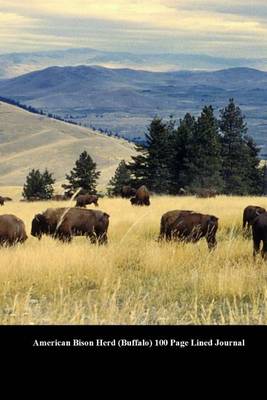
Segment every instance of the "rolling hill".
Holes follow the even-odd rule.
[[[114,68],[128,68],[158,71],[189,70],[215,70],[233,67],[249,67],[266,70],[266,58],[227,58],[218,56],[216,57],[204,54],[162,53],[154,54],[148,53],[138,54],[127,52],[106,51],[89,48],[70,48],[72,49],[47,51],[0,54],[0,79],[5,79],[53,66],[97,65]]]
[[[75,67],[50,67],[46,69],[29,73],[12,79],[0,81],[0,96],[12,98],[24,104],[29,105],[77,122],[81,122],[89,127],[106,129],[123,136],[130,138],[143,136],[150,121],[156,114],[164,118],[173,115],[178,121],[187,111],[198,116],[204,105],[211,104],[214,108],[216,115],[228,102],[229,98],[233,97],[247,118],[249,132],[262,148],[262,156],[267,157],[267,72],[260,71],[252,68],[233,68],[215,71],[191,71],[159,72],[125,69],[114,69],[97,66],[86,66],[82,65]]]
[[[131,156],[135,154],[134,146],[123,139],[112,138],[86,128],[48,118],[48,117],[30,113],[17,107],[1,102],[0,103],[0,185],[4,186],[21,185],[25,182],[25,178],[31,168],[38,168],[42,170],[46,168],[53,172],[58,184],[64,181],[66,173],[70,171],[79,155],[85,149],[90,154],[101,172],[99,183],[100,190],[104,188],[113,174],[120,160],[130,160]]]

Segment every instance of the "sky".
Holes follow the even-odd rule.
[[[95,49],[139,53],[174,53],[207,54],[212,56],[258,58],[267,57],[267,0],[113,0],[37,0],[0,0],[0,53],[63,49],[78,47],[90,47]]]

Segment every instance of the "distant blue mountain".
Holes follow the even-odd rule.
[[[188,112],[198,115],[205,104],[212,104],[218,116],[220,109],[228,103],[229,98],[233,97],[240,106],[247,118],[249,132],[262,148],[262,154],[267,154],[267,73],[253,68],[232,68],[213,71],[182,71],[156,72],[127,69],[129,68],[115,69],[106,68],[99,66],[86,66],[82,65],[74,67],[50,67],[43,70],[29,73],[12,79],[0,81],[0,96],[12,98],[22,103],[87,125],[108,130],[130,138],[143,136],[150,120],[156,115],[167,118],[171,115],[178,119]]]
[[[267,69],[267,59],[245,58],[234,58],[216,57],[203,54],[179,54],[171,53],[149,54],[137,54],[126,52],[105,51],[88,48],[73,48],[73,49],[24,53],[20,53],[0,54],[0,79],[4,79],[18,76],[25,73],[43,69],[50,66],[55,66],[100,65],[106,67],[141,69],[157,71],[192,70],[215,70],[236,67],[249,67],[263,70]]]

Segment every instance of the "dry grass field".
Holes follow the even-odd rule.
[[[184,198],[163,196],[151,198],[151,207],[137,208],[131,206],[127,199],[101,199],[99,208],[110,214],[109,245],[101,247],[92,245],[84,238],[75,238],[71,244],[63,244],[45,236],[40,242],[30,235],[31,220],[34,214],[49,207],[66,206],[68,202],[51,202],[21,203],[17,201],[8,203],[0,209],[0,213],[13,213],[25,221],[29,238],[25,244],[12,248],[0,248],[0,324],[267,324],[267,264],[259,258],[255,263],[252,257],[252,239],[243,239],[241,229],[242,210],[246,205],[253,204],[267,206],[267,199],[261,198],[220,197],[208,199]],[[219,216],[218,248],[209,254],[206,243],[203,239],[197,244],[157,243],[161,215],[168,210],[185,208]],[[17,197],[19,193],[17,188],[1,188],[0,193]]]

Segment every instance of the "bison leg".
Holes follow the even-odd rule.
[[[207,238],[208,249],[211,251],[215,249],[217,245],[217,242],[215,237],[213,238]]]
[[[267,240],[266,240],[267,238],[265,238],[263,242],[263,246],[261,251],[261,255],[264,260],[266,261],[267,259]]]
[[[97,240],[97,236],[96,236],[95,232],[93,232],[89,234],[88,233],[87,237],[90,241],[92,244],[96,244]]]
[[[70,234],[63,234],[59,235],[58,239],[64,243],[70,243],[72,240],[72,238]]]
[[[98,241],[99,246],[100,245],[104,245],[108,243],[107,233],[105,231],[105,233],[97,237]]]
[[[60,231],[56,233],[55,238],[65,243],[70,243],[72,239],[72,237],[71,232]]]
[[[259,253],[260,249],[260,244],[261,240],[257,239],[258,238],[253,237],[253,257],[255,258],[258,253]]]

